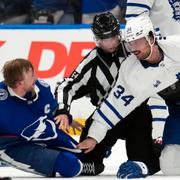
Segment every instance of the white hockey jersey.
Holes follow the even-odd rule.
[[[177,34],[179,33],[180,35],[180,0],[133,0],[127,0],[126,20],[127,20],[133,17],[137,16],[142,13],[146,11],[149,14],[153,24],[157,31],[161,31],[160,32],[162,36]]]
[[[103,139],[106,134],[107,130],[111,128],[116,125],[119,121],[125,117],[139,105],[143,102],[148,98],[156,94],[160,91],[173,84],[180,79],[180,36],[170,36],[165,39],[159,40],[158,43],[164,53],[164,59],[156,66],[144,67],[141,62],[137,59],[135,55],[129,56],[122,64],[119,72],[119,76],[117,80],[116,84],[110,93],[108,98],[104,101],[99,109],[98,108],[92,117],[94,120],[89,130],[88,136],[94,138],[99,142]]]

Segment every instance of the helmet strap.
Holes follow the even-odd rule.
[[[147,36],[145,37],[150,47],[150,55],[149,53],[148,57],[147,57],[143,60],[149,60],[149,59],[152,55],[153,50],[153,46],[155,43],[155,37],[153,35],[153,43],[151,44],[149,36]]]

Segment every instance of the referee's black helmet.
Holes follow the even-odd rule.
[[[93,23],[91,27],[92,30],[96,38],[103,39],[107,38],[112,37],[119,34],[120,26],[119,22],[114,16],[111,12],[107,12],[105,13],[99,14],[94,17]]]

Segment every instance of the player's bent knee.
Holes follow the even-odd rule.
[[[79,175],[82,169],[82,164],[80,160],[74,155],[68,152],[60,152],[56,160],[54,167],[54,171],[55,173],[59,173],[61,176],[66,177],[73,177]]]
[[[168,175],[180,175],[180,163],[178,162],[180,159],[180,158],[176,155],[180,153],[176,146],[177,145],[167,145],[163,150],[160,157],[160,164],[161,172],[162,170],[163,174]]]

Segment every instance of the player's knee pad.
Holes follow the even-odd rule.
[[[178,145],[166,145],[161,154],[160,159],[160,167],[162,172],[166,175],[180,175],[180,161],[179,163],[180,159],[179,155],[180,153],[180,146]]]
[[[83,166],[80,160],[74,155],[68,152],[60,152],[55,162],[54,168],[54,172],[59,174],[64,177],[71,177],[79,175],[82,170]]]

